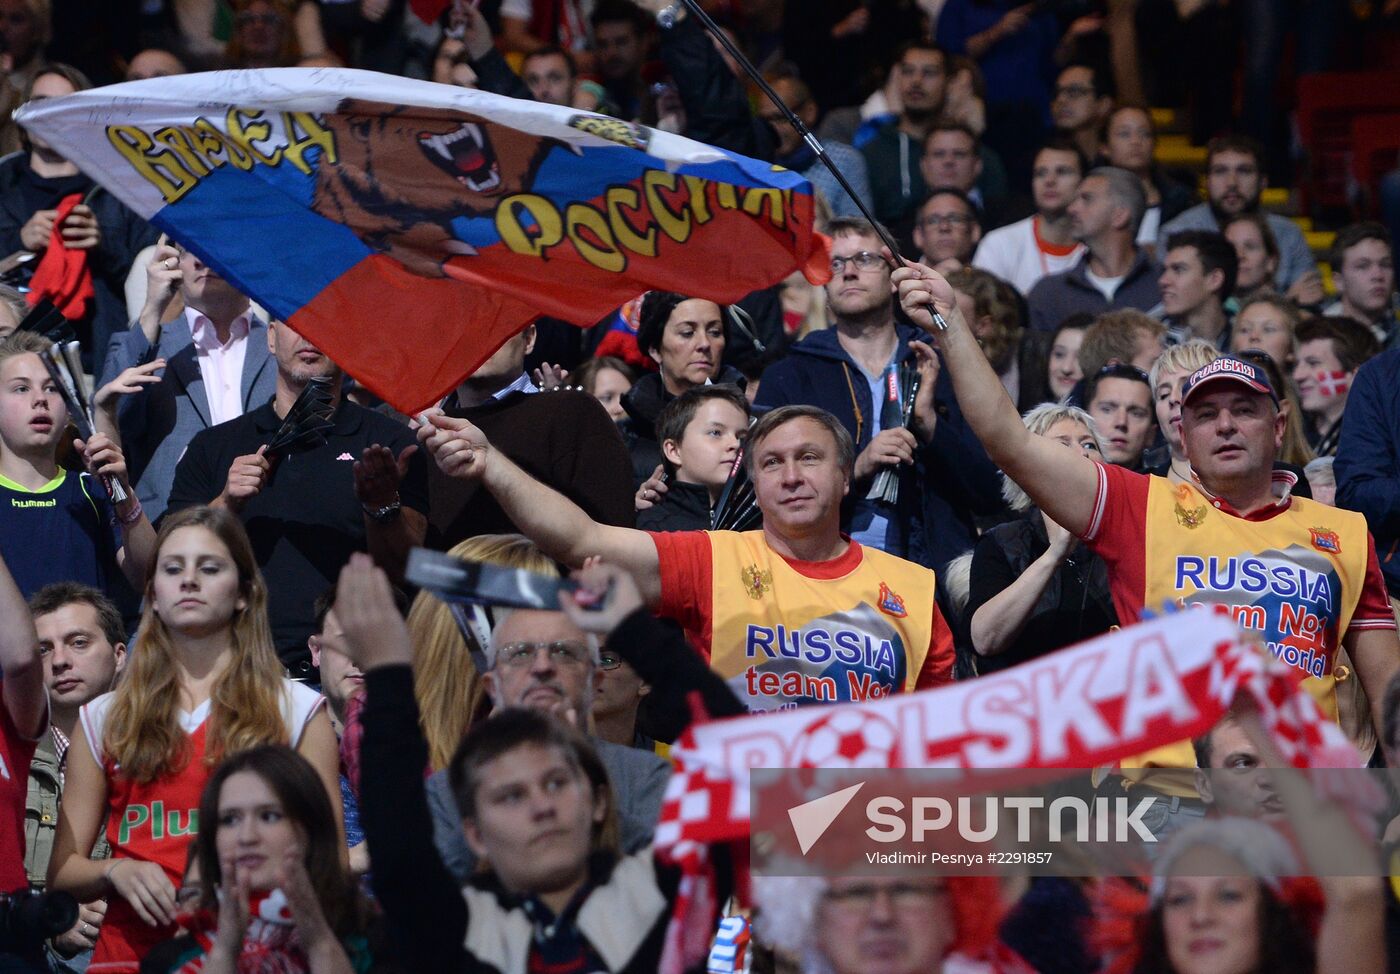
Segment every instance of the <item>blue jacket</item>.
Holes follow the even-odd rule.
[[[1400,598],[1400,384],[1395,380],[1400,371],[1400,348],[1387,351],[1368,361],[1357,371],[1347,401],[1334,464],[1338,506],[1362,513],[1375,540],[1378,558],[1391,595]]]
[[[933,439],[920,450],[915,469],[922,491],[902,490],[895,517],[904,523],[910,541],[908,558],[940,572],[949,561],[970,549],[976,537],[972,516],[996,513],[1002,509],[999,473],[962,417],[946,371],[941,371],[934,393],[938,418]],[[770,408],[792,404],[816,405],[834,414],[851,433],[859,454],[871,441],[873,405],[869,385],[856,362],[841,348],[835,328],[810,333],[763,373],[755,405]],[[913,355],[908,344],[923,334],[911,326],[896,324],[899,342],[896,360],[901,363]],[[851,497],[864,493],[853,484]]]
[[[124,369],[162,357],[168,362],[159,382],[122,399],[118,407],[118,421],[131,478],[149,519],[154,523],[165,510],[178,462],[195,434],[211,426],[208,399],[187,319],[182,315],[162,325],[157,347],[151,347],[139,325],[112,337],[99,387],[111,381]],[[267,322],[252,314],[243,368],[241,392],[244,413],[265,404],[275,394],[277,369],[268,347]]]

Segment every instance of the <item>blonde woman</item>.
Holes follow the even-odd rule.
[[[1003,496],[1012,510],[1023,514],[1018,520],[997,526],[982,536],[974,550],[969,598],[965,610],[979,673],[1008,668],[1107,631],[1117,621],[1109,593],[1106,564],[1065,529],[1037,510],[1023,490],[1009,479],[1004,479]],[[1022,419],[1029,431],[1097,460],[1102,459],[1102,444],[1092,418],[1083,410],[1069,405],[1043,404],[1028,411]]]
[[[446,769],[468,729],[481,715],[486,696],[482,679],[450,606],[425,591],[416,597],[406,619],[413,646],[414,691],[433,772]],[[521,534],[473,536],[450,549],[449,554],[458,558],[558,577],[558,567]],[[502,610],[496,610],[497,624]]]
[[[64,797],[49,877],[51,885],[85,902],[106,897],[109,905],[89,970],[94,974],[133,974],[151,947],[174,934],[175,888],[182,875],[189,845],[198,831],[199,798],[215,764],[224,757],[267,743],[289,744],[309,760],[332,798],[339,798],[336,739],[320,695],[285,678],[274,649],[266,613],[267,593],[241,522],[227,511],[195,506],[167,518],[158,536],[156,557],[146,579],[144,615],[127,667],[117,689],[84,706],[68,755]],[[112,858],[94,862],[89,856],[105,817]]]

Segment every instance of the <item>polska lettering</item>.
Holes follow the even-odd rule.
[[[180,838],[198,834],[198,808],[166,810],[163,801],[157,800],[148,805],[140,804],[127,805],[119,828],[118,843],[124,845],[129,842],[133,834],[142,829],[148,830],[151,839]],[[185,824],[180,824],[183,815]]]
[[[1083,652],[1049,666],[1010,670],[993,680],[971,682],[960,692],[954,721],[942,707],[932,709],[928,694],[899,695],[880,701],[881,713],[897,730],[890,758],[882,767],[985,767],[1078,766],[1084,756],[1119,743],[1134,742],[1151,747],[1156,742],[1151,729],[1166,724],[1188,726],[1202,715],[1192,696],[1205,693],[1206,672],[1192,673],[1197,685],[1189,687],[1164,638],[1150,637],[1114,647],[1125,663],[1125,684],[1115,694],[1122,706],[1103,707],[1094,681],[1103,666],[1101,653]],[[785,732],[770,717],[747,734],[739,734],[736,724],[718,745],[728,761],[747,767],[802,767],[809,722]],[[831,715],[813,716],[812,722]]]

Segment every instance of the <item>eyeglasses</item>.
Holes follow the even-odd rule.
[[[831,257],[830,268],[834,274],[842,274],[848,262],[854,265],[858,271],[868,271],[885,266],[885,261],[881,255],[868,251],[862,251],[848,257]]]
[[[933,214],[921,219],[920,225],[926,229],[934,229],[942,227],[960,228],[971,225],[973,221],[972,217],[962,214],[945,214],[941,215]]]
[[[496,655],[497,666],[519,668],[530,665],[541,650],[547,651],[549,661],[557,665],[576,666],[584,665],[590,660],[591,654],[588,645],[573,641],[525,642],[508,644],[500,648]]]
[[[1064,97],[1067,98],[1083,98],[1094,94],[1094,89],[1090,87],[1081,85],[1065,85],[1057,88],[1054,94],[1056,98]]]
[[[881,895],[887,895],[894,908],[904,910],[919,910],[928,908],[935,899],[947,891],[945,884],[894,883],[888,885],[862,884],[827,891],[824,899],[846,911],[864,914],[870,912]]]
[[[623,661],[622,657],[616,653],[609,650],[602,650],[599,655],[599,668],[610,671],[619,668]]]
[[[236,21],[240,26],[256,24],[267,26],[275,26],[282,22],[281,15],[276,13],[265,13],[243,12],[237,16]]]

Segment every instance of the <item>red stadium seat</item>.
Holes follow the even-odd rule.
[[[1326,73],[1303,75],[1298,82],[1298,118],[1300,135],[1307,157],[1307,176],[1300,184],[1305,207],[1311,210],[1348,207],[1348,178],[1351,174],[1352,122],[1356,117],[1400,112],[1400,71]]]

